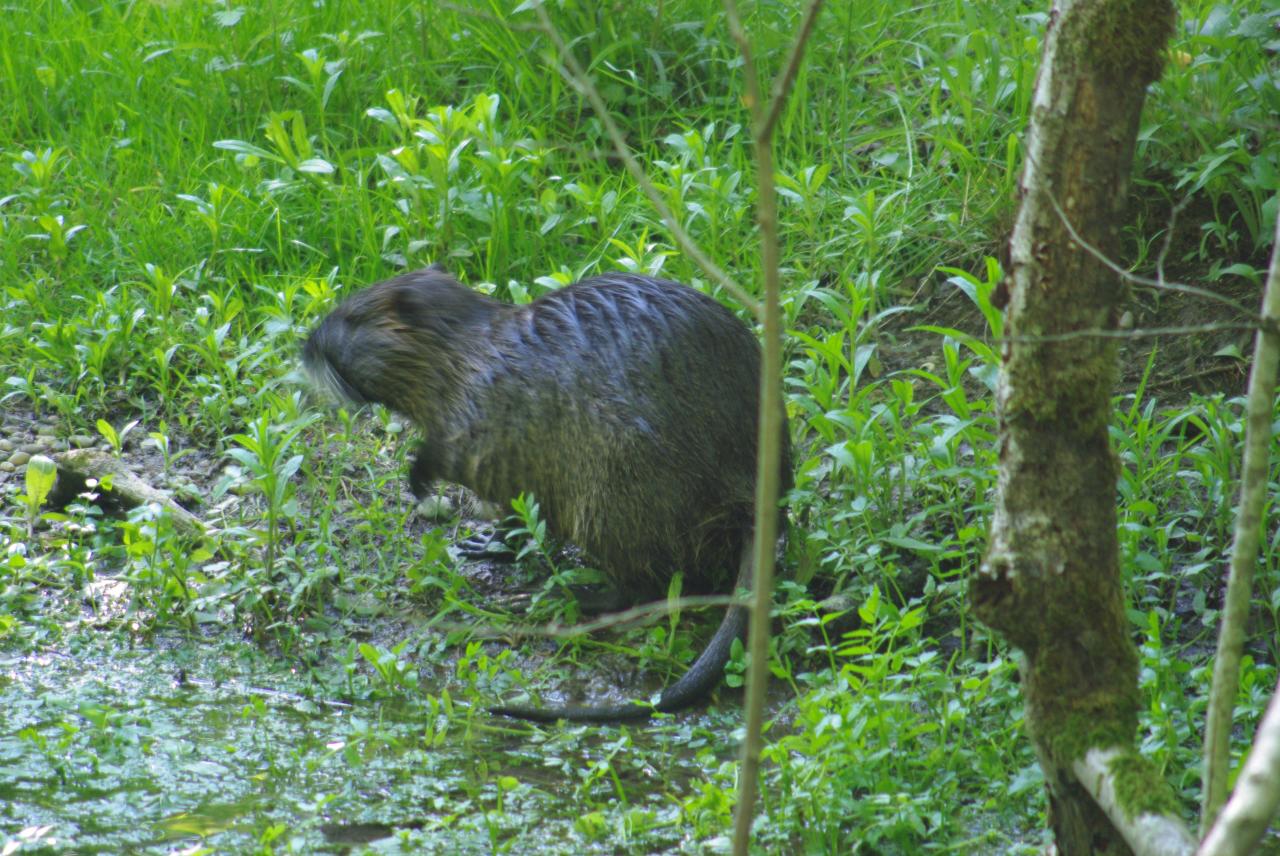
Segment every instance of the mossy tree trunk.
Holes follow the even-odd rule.
[[[1002,374],[998,389],[1000,474],[988,554],[971,582],[975,613],[1020,650],[1028,727],[1046,777],[1052,828],[1061,854],[1126,853],[1131,849],[1072,771],[1072,764],[1093,747],[1132,749],[1137,722],[1137,659],[1122,601],[1115,508],[1117,466],[1108,438],[1113,386],[1117,371],[1117,339],[1087,332],[1116,330],[1124,284],[1070,234],[1113,259],[1118,249],[1137,130],[1147,86],[1158,77],[1175,14],[1169,0],[1057,0],[1048,26],[1027,139],[1020,208],[1011,243]]]

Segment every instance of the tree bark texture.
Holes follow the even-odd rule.
[[[1046,777],[1052,826],[1060,854],[1127,853],[1130,848],[1073,776],[1070,764],[1092,747],[1132,747],[1137,718],[1137,659],[1123,607],[1115,513],[1117,466],[1108,438],[1112,391],[1117,372],[1115,339],[1088,333],[1115,329],[1125,288],[1119,278],[1071,238],[1065,219],[1082,239],[1114,259],[1119,242],[1138,124],[1147,86],[1159,75],[1174,12],[1168,0],[1057,0],[1049,20],[1027,137],[1020,208],[1011,240],[1002,372],[998,390],[1000,472],[988,553],[972,580],[971,595],[976,615],[1019,648],[1028,727]]]

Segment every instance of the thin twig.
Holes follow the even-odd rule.
[[[743,62],[743,69],[747,103],[757,131],[764,130],[764,124],[760,119],[762,107],[758,73],[755,64],[752,50],[735,3],[731,0],[724,0],[727,24],[731,37],[738,46]]]
[[[752,546],[752,603],[748,641],[749,660],[746,680],[745,729],[738,780],[738,799],[734,814],[733,854],[743,856],[749,852],[762,752],[765,697],[769,675],[769,623],[779,519],[780,463],[782,432],[785,428],[781,395],[782,329],[780,302],[780,245],[778,237],[777,204],[772,147],[774,130],[822,2],[811,0],[782,77],[777,79],[769,105],[762,102],[758,70],[734,0],[724,0],[727,24],[743,58],[746,99],[751,113],[757,187],[756,217],[759,228],[763,281],[763,348],[760,383],[754,534]]]
[[[1171,387],[1185,388],[1190,382],[1228,372],[1243,372],[1243,361],[1233,361],[1232,363],[1219,365],[1158,380],[1149,381],[1146,389],[1153,390]]]
[[[603,126],[623,164],[657,211],[668,231],[684,253],[691,259],[711,278],[757,317],[762,313],[759,301],[707,256],[683,227],[635,158],[603,99],[585,71],[559,33],[542,6],[534,7],[543,31],[557,49],[561,62],[560,70],[568,82],[585,97]]]
[[[1048,199],[1072,239],[1103,265],[1127,281],[1144,286],[1186,293],[1217,302],[1227,306],[1242,316],[1260,320],[1260,316],[1248,308],[1224,296],[1209,290],[1181,283],[1165,282],[1161,271],[1161,279],[1154,280],[1137,275],[1119,266],[1102,252],[1080,236],[1053,194],[1049,192]]]
[[[789,55],[784,72],[776,80],[771,92],[769,112],[757,132],[762,138],[771,139],[776,125],[798,72],[809,37],[823,4],[822,0],[814,0],[807,8]]]
[[[507,628],[479,626],[474,622],[430,621],[432,627],[447,631],[467,632],[472,638],[483,639],[540,638],[571,639],[605,630],[618,630],[666,616],[676,611],[716,607],[748,606],[750,601],[731,595],[709,595],[705,596],[689,596],[657,601],[602,615],[592,620],[570,625],[555,623]]]
[[[1162,288],[1168,288],[1164,268],[1165,259],[1170,251],[1178,217],[1182,210],[1192,201],[1193,195],[1189,192],[1181,201],[1174,205],[1171,210],[1161,248],[1156,260],[1157,281]]]
[[[1256,323],[1238,322],[1213,322],[1200,325],[1136,328],[1127,330],[1096,328],[1077,330],[1054,334],[1035,334],[1002,336],[995,339],[999,343],[1030,343],[1059,342],[1091,338],[1114,339],[1147,338],[1166,335],[1179,335],[1230,330],[1247,331],[1254,331],[1262,329],[1273,329],[1277,326],[1274,321],[1259,319]]]

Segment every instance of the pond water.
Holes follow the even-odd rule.
[[[706,852],[679,813],[680,798],[699,786],[707,767],[731,759],[733,751],[716,746],[734,728],[732,719],[660,724],[647,729],[577,728],[533,729],[496,722],[484,714],[460,711],[444,698],[419,693],[347,702],[325,697],[314,675],[297,674],[253,645],[237,640],[188,639],[150,647],[112,648],[78,635],[56,652],[0,655],[0,852],[151,853],[297,852],[314,853],[479,853]]]

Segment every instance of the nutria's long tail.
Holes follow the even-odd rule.
[[[492,714],[530,721],[551,723],[561,720],[573,722],[605,723],[648,719],[656,713],[670,713],[690,706],[704,699],[723,679],[724,666],[728,662],[734,639],[744,639],[748,625],[749,612],[745,607],[731,606],[711,640],[691,667],[677,682],[664,690],[657,703],[639,702],[608,706],[591,706],[560,708],[545,708],[514,706],[499,706],[488,709]],[[735,592],[752,588],[753,566],[749,539],[743,550]]]

